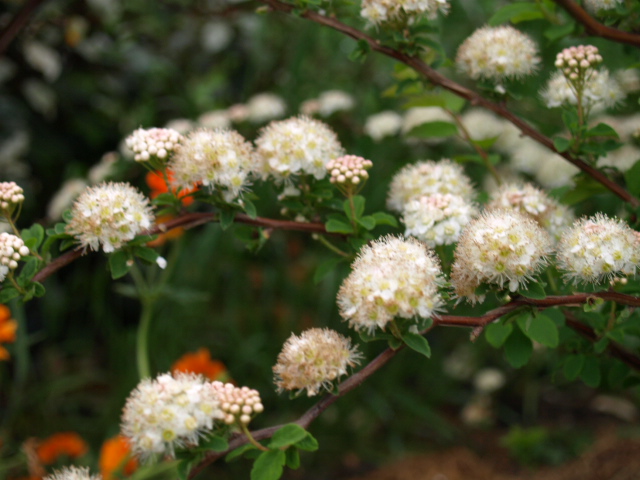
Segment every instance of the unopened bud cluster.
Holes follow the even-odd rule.
[[[23,189],[14,182],[0,182],[0,209],[7,214],[11,215],[17,206],[21,204],[25,199]]]
[[[592,70],[598,65],[602,63],[603,59],[599,53],[597,47],[590,45],[581,45],[567,48],[558,53],[556,57],[555,66],[560,69],[566,77],[572,81],[576,81],[580,78],[584,76],[587,71]]]
[[[255,415],[264,411],[264,407],[261,401],[260,395],[258,391],[247,387],[237,387],[230,383],[225,383],[218,381],[214,381],[211,385],[217,394],[223,414],[223,422],[229,425],[239,422],[243,424],[248,424]]]
[[[323,389],[330,390],[333,381],[346,374],[348,367],[353,367],[358,364],[361,356],[356,347],[352,345],[349,339],[330,329],[311,328],[305,331],[299,336],[292,334],[285,343],[276,364],[273,368],[276,384],[280,392],[284,390],[301,392],[306,389],[308,396],[314,396]]]
[[[0,281],[4,280],[9,272],[16,269],[19,261],[30,253],[29,249],[25,245],[22,239],[15,235],[4,232],[0,233]]]
[[[132,150],[135,161],[142,162],[147,162],[154,159],[166,160],[170,154],[176,151],[182,140],[182,135],[178,132],[172,129],[162,128],[157,128],[143,129],[141,128],[134,131],[125,141],[128,148]]]
[[[355,155],[345,155],[328,162],[326,167],[330,174],[330,182],[340,186],[349,187],[357,186],[366,180],[369,176],[367,170],[374,166],[371,161]]]

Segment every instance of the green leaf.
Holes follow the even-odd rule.
[[[340,257],[338,258],[332,258],[325,261],[320,264],[316,269],[314,273],[313,280],[315,286],[326,277],[330,273],[335,270],[337,265],[344,261],[344,258]]]
[[[548,40],[552,42],[561,38],[563,38],[573,33],[575,26],[575,22],[571,21],[567,21],[567,22],[561,25],[555,25],[551,26],[544,30],[544,35]]]
[[[585,358],[584,355],[577,354],[573,355],[569,355],[566,359],[563,366],[563,371],[564,375],[568,380],[572,381],[576,379],[580,374],[582,370],[584,363]]]
[[[559,343],[558,329],[555,323],[550,318],[543,314],[538,314],[526,322],[521,323],[519,320],[518,323],[524,334],[528,336],[530,339],[548,347],[553,348],[557,347]]]
[[[160,255],[157,251],[149,247],[143,246],[138,246],[133,249],[133,254],[136,256],[149,263],[154,264]]]
[[[504,344],[505,355],[509,364],[515,368],[519,368],[526,364],[529,360],[533,351],[533,346],[531,340],[522,333],[520,329],[514,329],[513,331]]]
[[[301,450],[308,451],[316,451],[319,446],[317,440],[307,431],[307,436],[303,439],[298,442],[294,445]]]
[[[512,324],[492,323],[485,328],[485,337],[488,342],[495,348],[500,348],[512,332],[513,328]]]
[[[591,356],[585,358],[584,364],[581,372],[580,377],[586,385],[595,388],[599,386],[601,379],[601,375],[599,363],[596,357]]]
[[[209,451],[222,452],[226,451],[229,447],[228,441],[224,438],[220,436],[214,435],[199,443],[198,450],[205,450]]]
[[[286,458],[286,466],[294,470],[300,468],[300,459],[299,450],[295,447],[291,447],[285,450]]]
[[[34,296],[39,298],[45,295],[46,291],[44,285],[38,282],[33,282],[32,284],[34,291]]]
[[[402,333],[402,339],[407,346],[412,349],[430,359],[431,354],[431,350],[428,342],[425,337],[417,333],[410,332]]]
[[[24,229],[19,233],[22,239],[27,247],[33,250],[37,250],[44,240],[45,232],[44,228],[39,224],[34,224],[28,229]]]
[[[234,450],[225,456],[225,462],[230,462],[238,459],[246,453],[258,449],[250,443],[248,443]]]
[[[222,230],[227,230],[233,222],[236,214],[236,210],[226,209],[221,209],[219,212],[219,223]]]
[[[334,233],[352,234],[354,232],[352,226],[348,223],[333,218],[328,220],[325,224],[325,229],[326,227],[327,232]]]
[[[112,279],[117,279],[122,277],[127,274],[133,265],[133,262],[130,253],[127,251],[120,250],[113,253],[109,256],[109,265],[111,273]]]
[[[605,336],[593,344],[594,350],[596,353],[600,354],[604,352],[607,348],[609,345],[610,339]]]
[[[640,162],[636,162],[631,168],[624,173],[624,177],[626,182],[627,188],[633,195],[637,197],[640,196]]]
[[[0,292],[0,303],[5,304],[9,302],[11,300],[19,296],[20,294],[17,289],[12,286],[4,286]]]
[[[563,122],[570,131],[574,131],[579,128],[580,123],[576,108],[571,108],[569,109],[564,109],[561,115]]]
[[[477,140],[473,139],[472,138],[471,143],[480,147],[481,149],[486,150],[490,149],[500,137],[500,135],[498,135],[493,137],[483,139],[479,139]]]
[[[25,286],[27,282],[33,278],[40,268],[40,261],[36,258],[29,258],[23,267],[18,278],[18,283]]]
[[[296,424],[287,424],[274,433],[268,446],[271,449],[276,449],[295,444],[305,438],[309,433],[302,427]]]
[[[546,298],[546,293],[544,287],[546,285],[541,282],[537,281],[533,281],[528,284],[525,290],[519,290],[518,293],[524,297],[528,298],[537,299],[542,299]]]
[[[553,144],[557,151],[561,153],[566,151],[570,149],[574,143],[573,140],[562,137],[557,136],[553,138]]]
[[[405,136],[411,137],[426,138],[455,136],[459,133],[456,125],[452,123],[443,121],[436,121],[432,122],[427,122],[417,126],[410,130]]]
[[[343,203],[343,209],[346,214],[348,219],[352,220],[356,220],[362,217],[365,209],[365,205],[366,201],[364,197],[359,195],[356,195],[351,198],[351,202],[348,198]],[[352,209],[352,203],[353,205],[353,212]]]
[[[256,460],[251,471],[251,480],[278,480],[281,476],[283,472],[283,467],[286,461],[286,455],[284,451],[280,450],[267,450],[269,451],[262,452]]]
[[[460,155],[457,155],[452,158],[458,163],[477,163],[481,165],[485,165],[485,159],[481,155],[475,154],[464,154]],[[494,154],[489,154],[488,157],[489,160],[492,165],[495,165],[499,163],[501,158],[500,155]]]
[[[454,94],[444,90],[434,93],[428,93],[415,98],[403,105],[403,108],[422,107],[430,107],[435,106],[447,109],[454,112],[460,112],[466,103],[464,99]]]
[[[253,202],[247,199],[243,199],[243,208],[247,215],[252,219],[253,219],[257,218],[257,210]]]
[[[375,218],[371,215],[367,215],[369,216],[364,216],[360,218],[359,218],[357,222],[367,230],[371,230],[376,227],[376,222]]]
[[[376,212],[371,215],[375,220],[377,225],[388,225],[393,227],[397,227],[398,225],[397,219],[393,216],[387,213],[383,212]]]
[[[510,21],[514,23],[518,23],[526,20],[543,19],[544,16],[539,7],[535,3],[527,2],[515,2],[500,8],[488,21],[489,26],[496,26]]]
[[[589,129],[585,134],[587,137],[600,136],[605,136],[617,138],[618,140],[619,136],[615,129],[608,125],[604,123],[598,123],[597,125]]]

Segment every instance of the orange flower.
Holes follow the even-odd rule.
[[[181,358],[176,361],[172,367],[172,372],[185,372],[201,374],[211,380],[217,380],[224,381],[228,379],[228,373],[224,364],[220,361],[211,359],[209,350],[205,348],[201,348],[196,352],[184,354]]]
[[[123,435],[118,435],[105,441],[102,446],[101,450],[99,463],[102,476],[104,480],[113,480],[119,478],[117,473],[122,472],[127,476],[132,474],[138,467],[138,462],[136,458],[132,458],[130,445],[128,440]]]
[[[146,173],[146,184],[151,188],[150,196],[152,199],[161,194],[169,192],[169,188],[161,171],[156,171]],[[172,188],[171,193],[178,196],[181,200],[184,206],[188,206],[192,204],[194,200],[192,196],[188,196],[189,194],[194,192],[197,190],[197,186],[193,186],[195,188],[182,190]],[[173,178],[173,174],[171,170],[167,169],[167,177],[170,183]]]
[[[11,318],[11,310],[5,305],[0,303],[0,362],[1,361],[10,359],[9,351],[1,345],[3,343],[14,343],[16,338],[17,322]]]
[[[76,432],[59,432],[40,442],[36,449],[36,453],[41,463],[46,464],[54,464],[56,460],[62,456],[67,456],[71,458],[77,458],[83,456],[88,450],[88,445]]]

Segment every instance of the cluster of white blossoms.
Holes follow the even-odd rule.
[[[3,231],[0,235],[0,282],[2,282],[11,271],[15,270],[18,266],[18,262],[24,257],[30,254],[29,248],[25,246],[24,242],[20,237]]]
[[[372,161],[355,155],[345,155],[330,161],[326,165],[327,170],[330,174],[330,182],[336,184],[347,186],[358,186],[369,177],[368,171],[373,165]]]
[[[597,13],[601,10],[610,10],[614,9],[619,5],[623,5],[625,0],[584,0],[584,5],[587,10],[593,13]]]
[[[328,117],[337,112],[351,110],[355,104],[353,97],[347,92],[339,90],[329,90],[324,92],[317,98],[307,100],[301,104],[300,110],[302,114],[311,116],[317,114],[323,117]]]
[[[518,140],[510,152],[506,152],[509,156],[511,166],[518,171],[532,175],[539,184],[548,189],[551,189],[572,184],[574,175],[579,172],[578,168],[564,159],[564,158],[548,149],[529,137],[525,137]]]
[[[364,127],[364,133],[376,141],[380,141],[384,137],[396,135],[401,129],[403,121],[403,117],[394,111],[388,110],[369,116],[366,120]]]
[[[549,196],[542,190],[529,183],[523,185],[519,183],[506,183],[492,194],[490,202],[486,206],[487,210],[495,209],[512,210],[517,211],[532,218],[549,233],[554,240],[559,240],[561,233],[574,222],[575,217],[570,209]]]
[[[610,76],[609,72],[604,68],[597,71],[592,71],[590,75],[586,78],[583,84],[581,94],[583,107],[591,111],[596,110],[600,110],[614,106],[624,99],[625,94],[616,79]],[[545,87],[541,92],[541,96],[548,108],[553,108],[565,105],[577,105],[578,101],[575,89],[569,79],[561,72],[555,72],[548,81]]]
[[[461,236],[455,252],[451,275],[451,281],[458,297],[465,297],[473,303],[483,300],[484,296],[476,293],[476,289],[483,284],[493,284],[501,288],[507,287],[512,292],[523,286],[547,264],[547,257],[551,251],[551,238],[534,220],[515,211],[493,210],[486,211],[467,226]]]
[[[102,480],[102,475],[91,475],[90,471],[88,467],[78,467],[72,466],[70,467],[65,467],[60,470],[55,470],[52,474],[45,476],[43,480]]]
[[[0,209],[5,215],[10,216],[14,211],[25,199],[23,189],[14,182],[0,182]]]
[[[405,225],[405,236],[413,236],[423,241],[431,247],[451,244],[457,241],[463,228],[478,214],[478,210],[473,203],[458,195],[436,193],[432,195],[421,197],[406,204],[404,208],[402,220]]]
[[[610,218],[598,212],[595,216],[578,220],[562,237],[557,248],[557,262],[565,277],[576,282],[598,283],[619,276],[630,275],[635,273],[640,263],[640,233],[633,230],[622,220]]]
[[[263,123],[284,116],[286,112],[286,104],[280,96],[270,93],[263,93],[252,96],[246,104],[247,113],[247,119],[253,123]]]
[[[323,389],[330,391],[334,381],[347,373],[349,367],[354,367],[359,363],[361,356],[356,346],[352,346],[350,340],[331,329],[312,328],[303,332],[298,336],[292,334],[284,344],[273,370],[278,391],[307,391],[307,396],[313,396],[317,394]]]
[[[502,26],[494,27],[484,26],[476,31],[462,43],[457,52],[456,63],[459,69],[474,80],[485,79],[499,82],[508,78],[516,78],[532,74],[540,61],[536,44],[529,36],[510,26]]]
[[[413,238],[402,239],[392,236],[386,236],[372,242],[362,248],[352,266],[352,270],[341,286],[337,297],[340,314],[354,329],[371,333],[378,327],[384,330],[389,322],[393,321],[394,317],[409,318],[419,317],[428,319],[444,304],[438,290],[442,273],[438,258],[425,244]]]
[[[259,137],[255,141],[261,164],[260,170],[264,179],[270,176],[279,181],[286,179],[293,175],[309,174],[318,179],[324,178],[327,173],[325,166],[331,160],[343,155],[344,151],[336,135],[329,126],[317,120],[304,116],[299,116],[280,121],[273,121],[260,131]]]
[[[237,198],[247,186],[250,180],[250,175],[255,167],[256,159],[253,146],[234,130],[221,130],[199,129],[188,134],[183,141],[183,145],[170,162],[169,167],[173,173],[173,183],[181,189],[188,189],[193,188],[194,184],[201,184],[208,187],[212,190],[219,189],[226,201],[230,202]]]
[[[133,152],[135,161],[140,162],[148,162],[157,159],[164,162],[168,157],[178,149],[183,137],[178,131],[166,128],[153,128],[147,129],[139,128],[125,139],[126,146]]]
[[[469,201],[473,200],[475,193],[470,180],[465,174],[463,168],[449,159],[442,159],[438,161],[422,161],[404,166],[392,179],[387,200],[387,206],[391,210],[401,213],[406,205],[412,200],[416,200],[423,196],[429,196],[437,193],[458,195]]]
[[[154,217],[148,199],[135,188],[126,183],[114,183],[111,182],[88,188],[80,195],[73,205],[71,212],[73,217],[66,227],[66,232],[75,237],[83,247],[96,251],[102,246],[104,252],[108,253],[120,248],[143,230],[150,228],[154,221]]]
[[[198,446],[199,438],[213,429],[216,420],[225,419],[217,389],[199,375],[180,373],[173,375],[167,373],[159,375],[155,380],[147,379],[142,380],[126,401],[122,417],[121,432],[129,440],[133,452],[144,459],[156,454],[174,457],[176,447]]]
[[[374,25],[378,25],[388,23],[406,23],[410,24],[421,18],[436,19],[438,12],[446,15],[449,11],[450,5],[449,0],[362,0],[361,7],[361,16]]]
[[[217,394],[220,405],[220,409],[223,413],[223,420],[225,424],[230,425],[237,423],[248,424],[255,415],[264,411],[264,407],[261,401],[260,395],[258,391],[247,387],[237,387],[230,383],[225,383],[218,381],[213,381],[211,386]]]

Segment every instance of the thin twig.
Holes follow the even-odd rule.
[[[600,171],[580,159],[573,156],[567,152],[559,152],[554,146],[552,140],[531,126],[502,105],[488,100],[477,93],[455,82],[436,71],[418,57],[411,56],[386,46],[380,44],[379,41],[354,28],[343,23],[334,18],[324,16],[316,12],[308,10],[299,14],[304,18],[336,30],[358,41],[365,41],[371,49],[403,63],[412,68],[434,85],[437,85],[467,100],[473,105],[485,108],[508,120],[521,130],[522,134],[526,135],[562,157],[593,178],[623,200],[634,207],[640,207],[640,200],[635,197]],[[277,0],[259,0],[275,10],[285,13],[291,13],[295,7]]]
[[[26,25],[32,16],[45,0],[31,0],[26,3],[14,17],[6,28],[0,32],[0,56],[2,56],[12,41]]]

